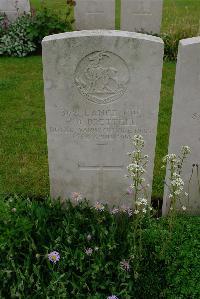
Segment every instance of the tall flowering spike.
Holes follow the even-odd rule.
[[[112,296],[107,297],[107,299],[118,299],[118,297],[114,295],[110,295]]]
[[[56,263],[60,260],[60,254],[56,251],[51,252],[49,255],[48,253],[48,258],[51,262],[55,264]]]
[[[148,155],[144,154],[143,151],[144,145],[145,143],[143,137],[140,135],[135,135],[133,138],[134,151],[128,154],[131,160],[129,165],[127,166],[128,176],[131,180],[132,181],[127,191],[127,194],[132,195],[135,203],[139,196],[143,196],[148,197],[148,190],[147,192],[148,185],[146,182],[145,173],[146,175],[146,169],[148,161]]]
[[[187,156],[191,151],[189,147],[187,146],[182,146],[180,151],[178,155],[174,154],[170,154],[166,155],[163,159],[164,164],[167,166],[168,174],[168,178],[166,178],[166,185],[168,189],[168,197],[170,204],[170,211],[175,211],[177,202],[184,196],[184,182],[181,176],[182,171],[184,162],[187,157]]]

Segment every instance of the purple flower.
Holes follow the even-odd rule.
[[[130,207],[123,205],[121,207],[121,212],[126,213],[127,213],[128,216],[131,217],[133,213],[132,209]]]
[[[129,272],[131,267],[130,266],[129,261],[124,260],[120,262],[120,265],[121,269],[126,271]]]
[[[54,251],[49,254],[48,255],[48,259],[55,264],[57,262],[60,260],[60,254],[58,252]]]
[[[93,252],[93,249],[92,248],[89,248],[85,249],[85,251],[86,255],[91,256]]]
[[[126,193],[129,195],[132,195],[133,193],[133,189],[130,187],[129,186]]]
[[[118,299],[118,297],[114,295],[110,295],[112,296],[107,297],[107,299]]]

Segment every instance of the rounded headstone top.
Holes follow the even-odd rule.
[[[163,40],[161,38],[154,36],[146,34],[139,33],[126,31],[114,30],[83,30],[81,31],[66,32],[64,33],[56,34],[44,37],[43,41],[41,42],[48,42],[48,41],[64,39],[70,38],[81,37],[100,36],[105,37],[109,36],[116,37],[124,37],[129,38],[138,39],[155,42],[162,44],[164,44]]]

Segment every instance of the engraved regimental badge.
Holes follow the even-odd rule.
[[[115,54],[107,51],[98,51],[89,54],[80,61],[77,66],[75,73],[75,82],[77,87],[79,91],[84,97],[86,99],[94,103],[101,104],[105,104],[110,103],[120,98],[124,94],[127,89],[128,83],[130,77],[128,67],[126,63],[122,58]]]

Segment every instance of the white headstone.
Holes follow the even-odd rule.
[[[125,30],[139,32],[150,33],[155,34],[159,34],[160,32],[161,23],[162,19],[162,12],[163,0],[121,0],[121,30]]]
[[[191,153],[186,161],[182,174],[185,184],[185,189],[186,193],[189,193],[189,198],[183,196],[182,200],[178,206],[181,210],[181,206],[187,206],[189,201],[189,211],[193,214],[200,213],[200,136],[200,37],[195,38],[191,38],[180,41],[176,75],[173,109],[172,118],[170,139],[169,144],[169,153],[178,153],[181,146],[186,145],[191,147]],[[169,193],[167,187],[165,191],[163,209],[163,214],[166,214],[169,208],[170,202],[168,198]]]
[[[76,4],[74,8],[74,12],[76,29],[79,30],[83,30],[104,29],[115,29],[115,0],[76,0]]]
[[[29,0],[0,0],[0,14],[4,14],[5,13],[8,18],[9,21],[13,21],[15,20],[25,12],[27,13],[30,12],[30,4]]]
[[[150,162],[148,170],[148,180],[150,184],[150,194],[153,172],[153,166],[157,127],[157,118],[159,106],[163,53],[163,41],[159,38],[141,34],[118,31],[97,30],[66,33],[45,37],[43,41],[43,57],[45,92],[49,163],[51,194],[53,198],[61,197],[65,198],[75,191],[83,193],[90,202],[102,201],[111,205],[115,204],[128,203],[124,196],[128,187],[128,180],[123,177],[127,172],[126,168],[129,163],[127,152],[133,150],[131,139],[136,134],[142,134],[146,141],[145,151],[150,155]]]

